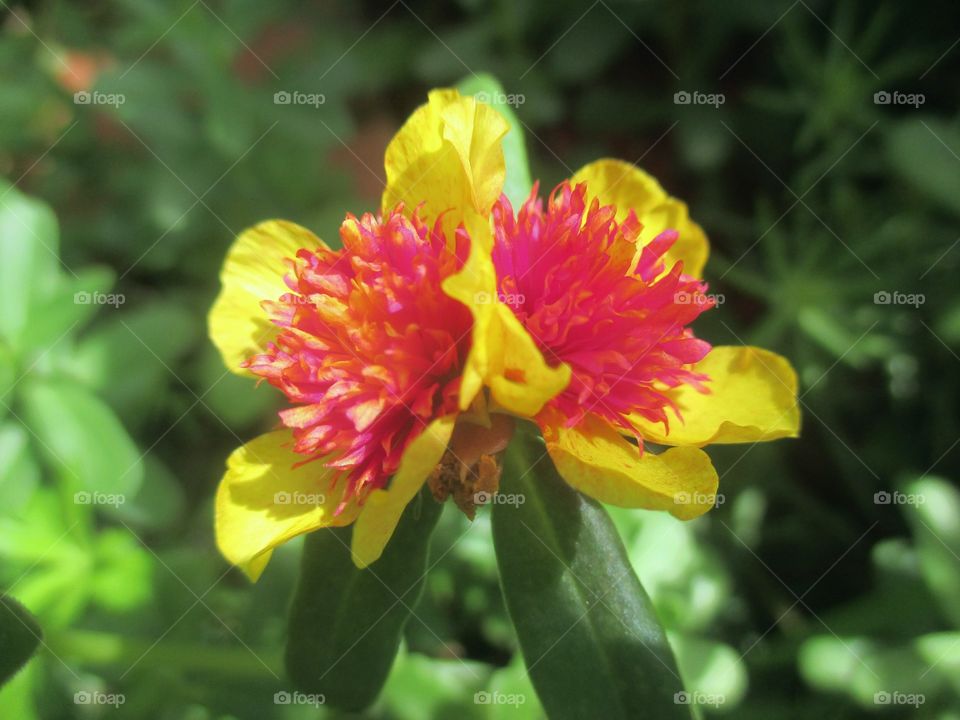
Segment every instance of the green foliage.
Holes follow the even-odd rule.
[[[698,334],[716,344],[758,343],[789,356],[800,373],[805,423],[803,440],[755,447],[710,448],[727,502],[703,519],[684,524],[662,515],[610,509],[630,562],[661,619],[687,691],[726,698],[700,711],[748,720],[887,717],[960,719],[957,506],[960,324],[958,218],[957,8],[949,4],[839,2],[599,3],[462,0],[457,3],[249,3],[119,0],[93,3],[8,3],[0,11],[0,173],[9,180],[0,185],[0,585],[40,620],[48,646],[0,691],[0,717],[44,720],[102,715],[72,701],[76,691],[121,692],[128,698],[117,717],[177,719],[337,717],[331,708],[277,707],[288,606],[299,569],[296,546],[281,548],[261,582],[251,587],[218,558],[211,529],[211,497],[229,451],[273,424],[276,394],[226,372],[203,329],[224,254],[237,231],[261,219],[280,216],[304,224],[335,245],[344,214],[378,207],[384,145],[428,88],[445,85],[525,100],[497,107],[524,130],[507,136],[508,194],[515,204],[535,178],[546,192],[585,162],[607,155],[638,162],[687,204],[712,241],[707,280],[727,301],[697,324]],[[543,718],[501,593],[487,509],[472,523],[446,508],[433,536],[424,591],[382,692],[363,718]],[[322,106],[276,106],[273,93],[296,89],[325,95]],[[675,91],[724,92],[721,107],[673,104]],[[882,90],[925,94],[923,106],[876,105],[872,94]],[[923,706],[878,707],[876,692],[926,693]],[[122,105],[76,105],[71,95],[79,89],[125,95]],[[876,304],[875,292],[923,293],[922,306]],[[77,504],[77,492],[118,493],[122,504]],[[924,504],[875,503],[876,492],[928,497]],[[76,293],[123,295],[123,305],[74,302]],[[527,698],[522,705],[482,703],[495,692]],[[518,176],[528,152],[532,173]]]
[[[30,658],[38,648],[42,640],[42,631],[34,618],[15,600],[6,596],[0,596],[0,686],[6,683]]]
[[[686,697],[673,655],[651,602],[634,574],[620,538],[603,507],[566,485],[548,461],[536,463],[546,451],[527,435],[515,437],[504,470],[501,497],[519,502],[496,504],[493,511],[493,533],[504,594],[534,686],[551,719],[588,717],[633,718],[650,712],[659,718],[690,718],[690,704],[676,699]]]
[[[286,657],[289,675],[299,689],[305,693],[323,696],[331,707],[360,711],[372,703],[384,684],[398,649],[403,628],[410,619],[424,585],[430,537],[442,509],[425,488],[405,511],[391,540],[380,559],[363,571],[354,566],[350,550],[351,528],[322,530],[310,534],[305,540],[301,571],[289,618]]]

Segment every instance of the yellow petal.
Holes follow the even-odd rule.
[[[502,346],[497,357],[499,363],[492,368],[487,380],[493,399],[497,406],[515,414],[532,418],[538,414],[547,402],[567,388],[571,378],[571,368],[563,362],[551,367],[526,329],[507,305],[498,302],[496,306],[499,325],[485,338],[489,347]]]
[[[293,258],[300,248],[314,249],[327,246],[308,229],[290,222],[274,220],[261,223],[243,232],[229,249],[221,273],[222,288],[210,312],[208,320],[210,337],[219,350],[228,369],[240,375],[252,375],[240,367],[240,363],[263,350],[265,345],[276,336],[277,329],[268,319],[260,303],[265,300],[274,300],[289,291],[283,279],[289,270],[283,260]]]
[[[387,182],[382,201],[383,212],[389,212],[400,201],[411,211],[423,202],[422,216],[431,224],[445,210],[443,226],[449,237],[462,220],[464,212],[471,210],[486,217],[499,196],[505,179],[505,166],[501,142],[510,126],[497,111],[471,97],[461,96],[455,89],[433,90],[426,104],[416,110],[393,138],[384,154]]]
[[[548,451],[559,473],[571,486],[602,502],[622,507],[665,510],[681,520],[696,517],[712,508],[716,501],[718,477],[707,454],[697,448],[672,448],[656,455],[646,449],[641,456],[638,448],[630,443],[605,421],[594,415],[589,415],[574,428],[563,428],[561,418],[549,412],[540,422]]]
[[[405,450],[399,467],[386,490],[374,490],[367,498],[354,527],[352,539],[352,555],[355,565],[361,569],[367,567],[379,558],[394,532],[404,510],[409,503],[417,494],[429,475],[440,462],[449,442],[457,416],[451,415],[434,420]]]
[[[469,407],[484,383],[490,388],[493,400],[499,408],[526,417],[534,417],[547,402],[567,387],[571,374],[569,366],[559,363],[551,367],[534,341],[509,307],[498,299],[495,268],[490,254],[493,242],[489,219],[470,212],[464,220],[471,239],[470,254],[461,271],[445,280],[442,287],[447,294],[465,304],[473,315],[472,343],[462,377],[460,405],[463,411]]]
[[[615,205],[617,209],[617,220],[623,220],[631,208],[635,211],[644,228],[641,238],[645,244],[665,229],[676,229],[680,237],[667,254],[667,269],[682,259],[685,274],[700,278],[709,255],[709,245],[705,234],[699,225],[690,219],[686,204],[668,195],[656,179],[633,165],[619,160],[601,159],[581,168],[571,179],[573,184],[586,182],[589,199],[598,198],[603,205]]]
[[[657,443],[681,446],[701,446],[712,443],[741,443],[762,441],[799,436],[800,412],[797,397],[797,376],[789,361],[776,353],[753,347],[716,346],[694,369],[710,376],[709,394],[703,394],[686,385],[669,392],[682,412],[683,422],[672,419],[669,434],[665,434],[661,424],[655,424],[636,417],[630,418],[643,436]]]
[[[291,466],[305,458],[291,451],[292,433],[285,429],[261,435],[234,451],[227,460],[227,470],[218,489],[215,512],[217,542],[222,553],[231,563],[240,567],[253,581],[257,580],[267,563],[274,548],[297,536],[320,528],[345,526],[356,518],[359,508],[351,502],[339,516],[333,514],[340,501],[340,491],[328,492],[332,472],[317,461],[295,468]]]

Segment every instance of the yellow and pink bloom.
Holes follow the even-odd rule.
[[[280,413],[280,428],[255,439],[232,453],[217,498],[217,536],[222,553],[256,580],[278,544],[320,528],[354,524],[352,552],[361,568],[378,559],[405,507],[446,457],[456,459],[465,478],[485,454],[502,450],[515,418],[532,419],[540,426],[551,458],[568,483],[597,499],[621,506],[666,510],[683,519],[710,509],[718,477],[701,445],[720,442],[752,442],[797,435],[796,376],[784,358],[756,348],[714,347],[693,335],[690,324],[713,304],[700,277],[709,251],[704,233],[689,217],[686,206],[666,194],[654,180],[631,165],[605,159],[586,167],[552,193],[545,207],[534,192],[516,213],[502,194],[505,172],[501,139],[511,129],[495,109],[450,90],[440,90],[412,115],[389,145],[385,159],[387,179],[380,215],[348,216],[341,229],[342,249],[332,249],[303,227],[270,220],[242,234],[228,254],[222,275],[223,289],[210,315],[210,334],[231,371],[257,376],[282,391],[291,405]],[[317,503],[276,503],[277,494],[316,496]],[[646,442],[674,447],[654,453]]]

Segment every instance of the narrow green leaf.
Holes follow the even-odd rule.
[[[124,502],[138,490],[142,481],[143,467],[138,449],[110,408],[98,398],[75,383],[63,381],[24,381],[22,397],[27,424],[40,440],[38,449],[73,483],[78,503],[115,506]]]
[[[0,181],[0,307],[4,308],[0,316],[0,335],[16,346],[21,334],[26,327],[31,311],[59,279],[58,240],[58,225],[52,210],[42,202],[26,196],[5,182]]]
[[[43,633],[36,621],[29,612],[13,599],[7,596],[0,596],[0,685],[6,684],[26,663],[38,648]]]
[[[508,455],[500,492],[503,502],[493,503],[493,533],[504,595],[531,678],[550,720],[590,717],[634,719],[644,717],[666,720],[691,717],[674,657],[651,603],[633,571],[615,527],[603,507],[569,487],[561,480],[548,458],[540,459],[545,449],[539,440],[519,432]]]
[[[919,119],[906,121],[896,126],[887,134],[886,143],[887,157],[893,170],[911,185],[932,200],[956,213],[960,213],[960,176],[956,171],[956,153],[960,151],[960,134],[951,124],[936,118],[928,117],[924,120]]]
[[[527,199],[532,187],[532,182],[522,125],[511,103],[515,105],[521,102],[522,95],[515,93],[508,94],[497,79],[485,72],[468,76],[458,84],[458,90],[464,95],[471,95],[495,108],[510,123],[510,129],[503,141],[503,148],[506,167],[506,176],[503,191],[516,210]]]
[[[960,554],[960,530],[956,518],[960,516],[960,493],[946,479],[928,476],[919,480],[908,482],[904,487],[905,492],[889,493],[878,493],[876,500],[899,505],[912,528],[921,570],[927,584],[939,603],[944,614],[956,628],[960,628],[960,563],[957,559]]]
[[[402,632],[418,600],[424,584],[430,537],[442,510],[425,488],[409,505],[381,558],[369,568],[360,571],[354,566],[350,553],[350,528],[324,529],[305,537],[300,579],[289,618],[286,658],[288,674],[302,692],[323,695],[328,706],[357,711],[373,703],[384,684],[399,647]]]

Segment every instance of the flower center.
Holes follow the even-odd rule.
[[[281,329],[276,339],[245,365],[283,392],[293,406],[280,412],[281,423],[293,430],[293,450],[304,456],[303,463],[315,460],[340,471],[334,475],[333,485],[342,485],[342,508],[352,498],[362,501],[371,490],[382,487],[398,467],[405,448],[433,419],[456,411],[461,371],[469,346],[472,319],[467,308],[441,291],[441,282],[462,267],[470,239],[462,231],[449,243],[438,223],[429,229],[415,213],[407,219],[399,206],[383,220],[367,213],[359,219],[350,214],[341,226],[342,250],[302,248],[288,263],[291,272],[284,279],[291,292],[262,303],[272,322]]]
[[[499,455],[508,447],[514,431],[514,421],[510,416],[497,413],[490,416],[490,427],[486,428],[468,421],[458,423],[451,438],[450,447],[437,467],[428,479],[428,484],[435,499],[442,503],[449,497],[453,498],[455,504],[469,519],[474,520],[477,505],[487,504],[498,491],[502,468]]]
[[[679,410],[665,392],[686,382],[704,391],[707,377],[689,369],[709,352],[711,345],[694,337],[688,325],[713,304],[705,284],[683,273],[682,262],[666,268],[665,255],[678,237],[674,230],[665,231],[641,246],[637,242],[643,228],[632,211],[618,223],[615,207],[586,202],[587,186],[563,183],[552,192],[545,210],[535,188],[516,216],[504,195],[494,207],[495,241],[493,256],[499,283],[498,292],[537,342],[548,362],[568,364],[572,370],[571,383],[546,406],[562,413],[570,427],[592,412],[628,432],[636,432],[628,418],[635,414],[668,427],[667,407],[679,417]]]

